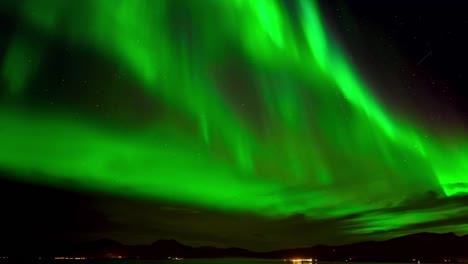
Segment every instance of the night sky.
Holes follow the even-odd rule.
[[[460,235],[468,233],[468,66],[468,4],[463,1],[391,1],[157,0],[9,1],[0,1],[0,199],[0,244],[48,241],[90,241],[102,238],[114,239],[127,244],[148,244],[158,239],[174,239],[189,245],[233,246],[261,250],[310,246],[320,243],[337,245],[370,239],[380,240],[417,232],[454,232]]]

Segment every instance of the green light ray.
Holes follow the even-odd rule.
[[[7,87],[10,93],[14,95],[19,95],[23,92],[36,69],[35,69],[39,63],[39,53],[35,51],[33,46],[24,39],[17,37],[12,40],[7,51],[3,65],[2,74],[6,82]]]

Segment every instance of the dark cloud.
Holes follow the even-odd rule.
[[[468,188],[468,184],[466,183],[458,182],[460,183],[448,184],[444,187],[451,189],[464,189]]]
[[[1,205],[0,230],[1,236],[0,243],[10,243],[13,241],[25,239],[43,242],[57,240],[66,240],[70,241],[86,239],[96,232],[104,232],[111,230],[115,227],[112,222],[107,221],[105,216],[91,205],[93,201],[85,195],[69,192],[53,188],[21,183],[13,182],[1,179],[4,173],[0,173],[0,197]]]
[[[428,231],[451,232],[468,223],[468,195],[447,197],[430,192],[420,196],[410,197],[393,206],[327,219],[314,219],[301,214],[281,218],[279,217],[269,218],[247,213],[235,212],[229,213],[192,207],[187,205],[128,198],[94,193],[78,193],[51,188],[2,180],[0,186],[0,198],[3,204],[0,225],[3,244],[16,237],[46,240],[70,240],[87,241],[105,238],[114,239],[127,244],[148,244],[160,239],[175,239],[188,245],[199,246],[241,247],[262,251],[285,248],[306,247],[321,244],[336,245],[371,239],[379,240],[416,232]],[[395,228],[371,230],[375,216],[380,221],[390,221],[409,214],[428,214],[432,216],[440,214],[442,217],[422,219],[416,223],[403,223]]]
[[[434,192],[429,192],[424,195],[410,197],[404,200],[396,206],[372,210],[351,216],[342,222],[343,230],[355,235],[356,240],[369,239],[375,239],[380,240],[402,235],[420,232],[438,232],[442,233],[449,232],[453,232],[457,233],[457,230],[465,230],[468,226],[468,195],[461,195],[448,197],[443,195],[439,195]],[[394,221],[394,225],[387,225],[392,228],[386,228],[381,222],[390,222]],[[412,218],[418,220],[415,222],[411,222]],[[380,221],[376,225],[372,221]],[[382,225],[379,229],[376,227]],[[463,232],[458,234],[465,234]]]

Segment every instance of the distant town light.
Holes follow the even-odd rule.
[[[84,260],[87,258],[85,257],[56,257],[53,259],[58,260]]]
[[[294,259],[290,259],[291,262],[296,263],[305,263],[309,262],[312,263],[313,261],[313,259],[311,258],[304,259],[300,258],[296,258]]]

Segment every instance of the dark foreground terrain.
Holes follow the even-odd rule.
[[[418,233],[382,241],[369,241],[339,246],[318,245],[306,248],[288,249],[265,252],[255,252],[239,248],[191,247],[180,243],[174,240],[159,240],[150,245],[125,245],[112,240],[104,239],[88,243],[79,244],[67,243],[44,243],[40,244],[16,243],[4,245],[0,248],[0,256],[8,256],[10,260],[19,258],[52,259],[58,256],[65,257],[110,258],[145,259],[165,259],[169,257],[192,258],[221,258],[228,257],[273,259],[312,258],[322,261],[357,262],[419,262],[445,263],[456,262],[468,262],[468,235],[458,236],[452,233],[441,234],[427,233]]]

